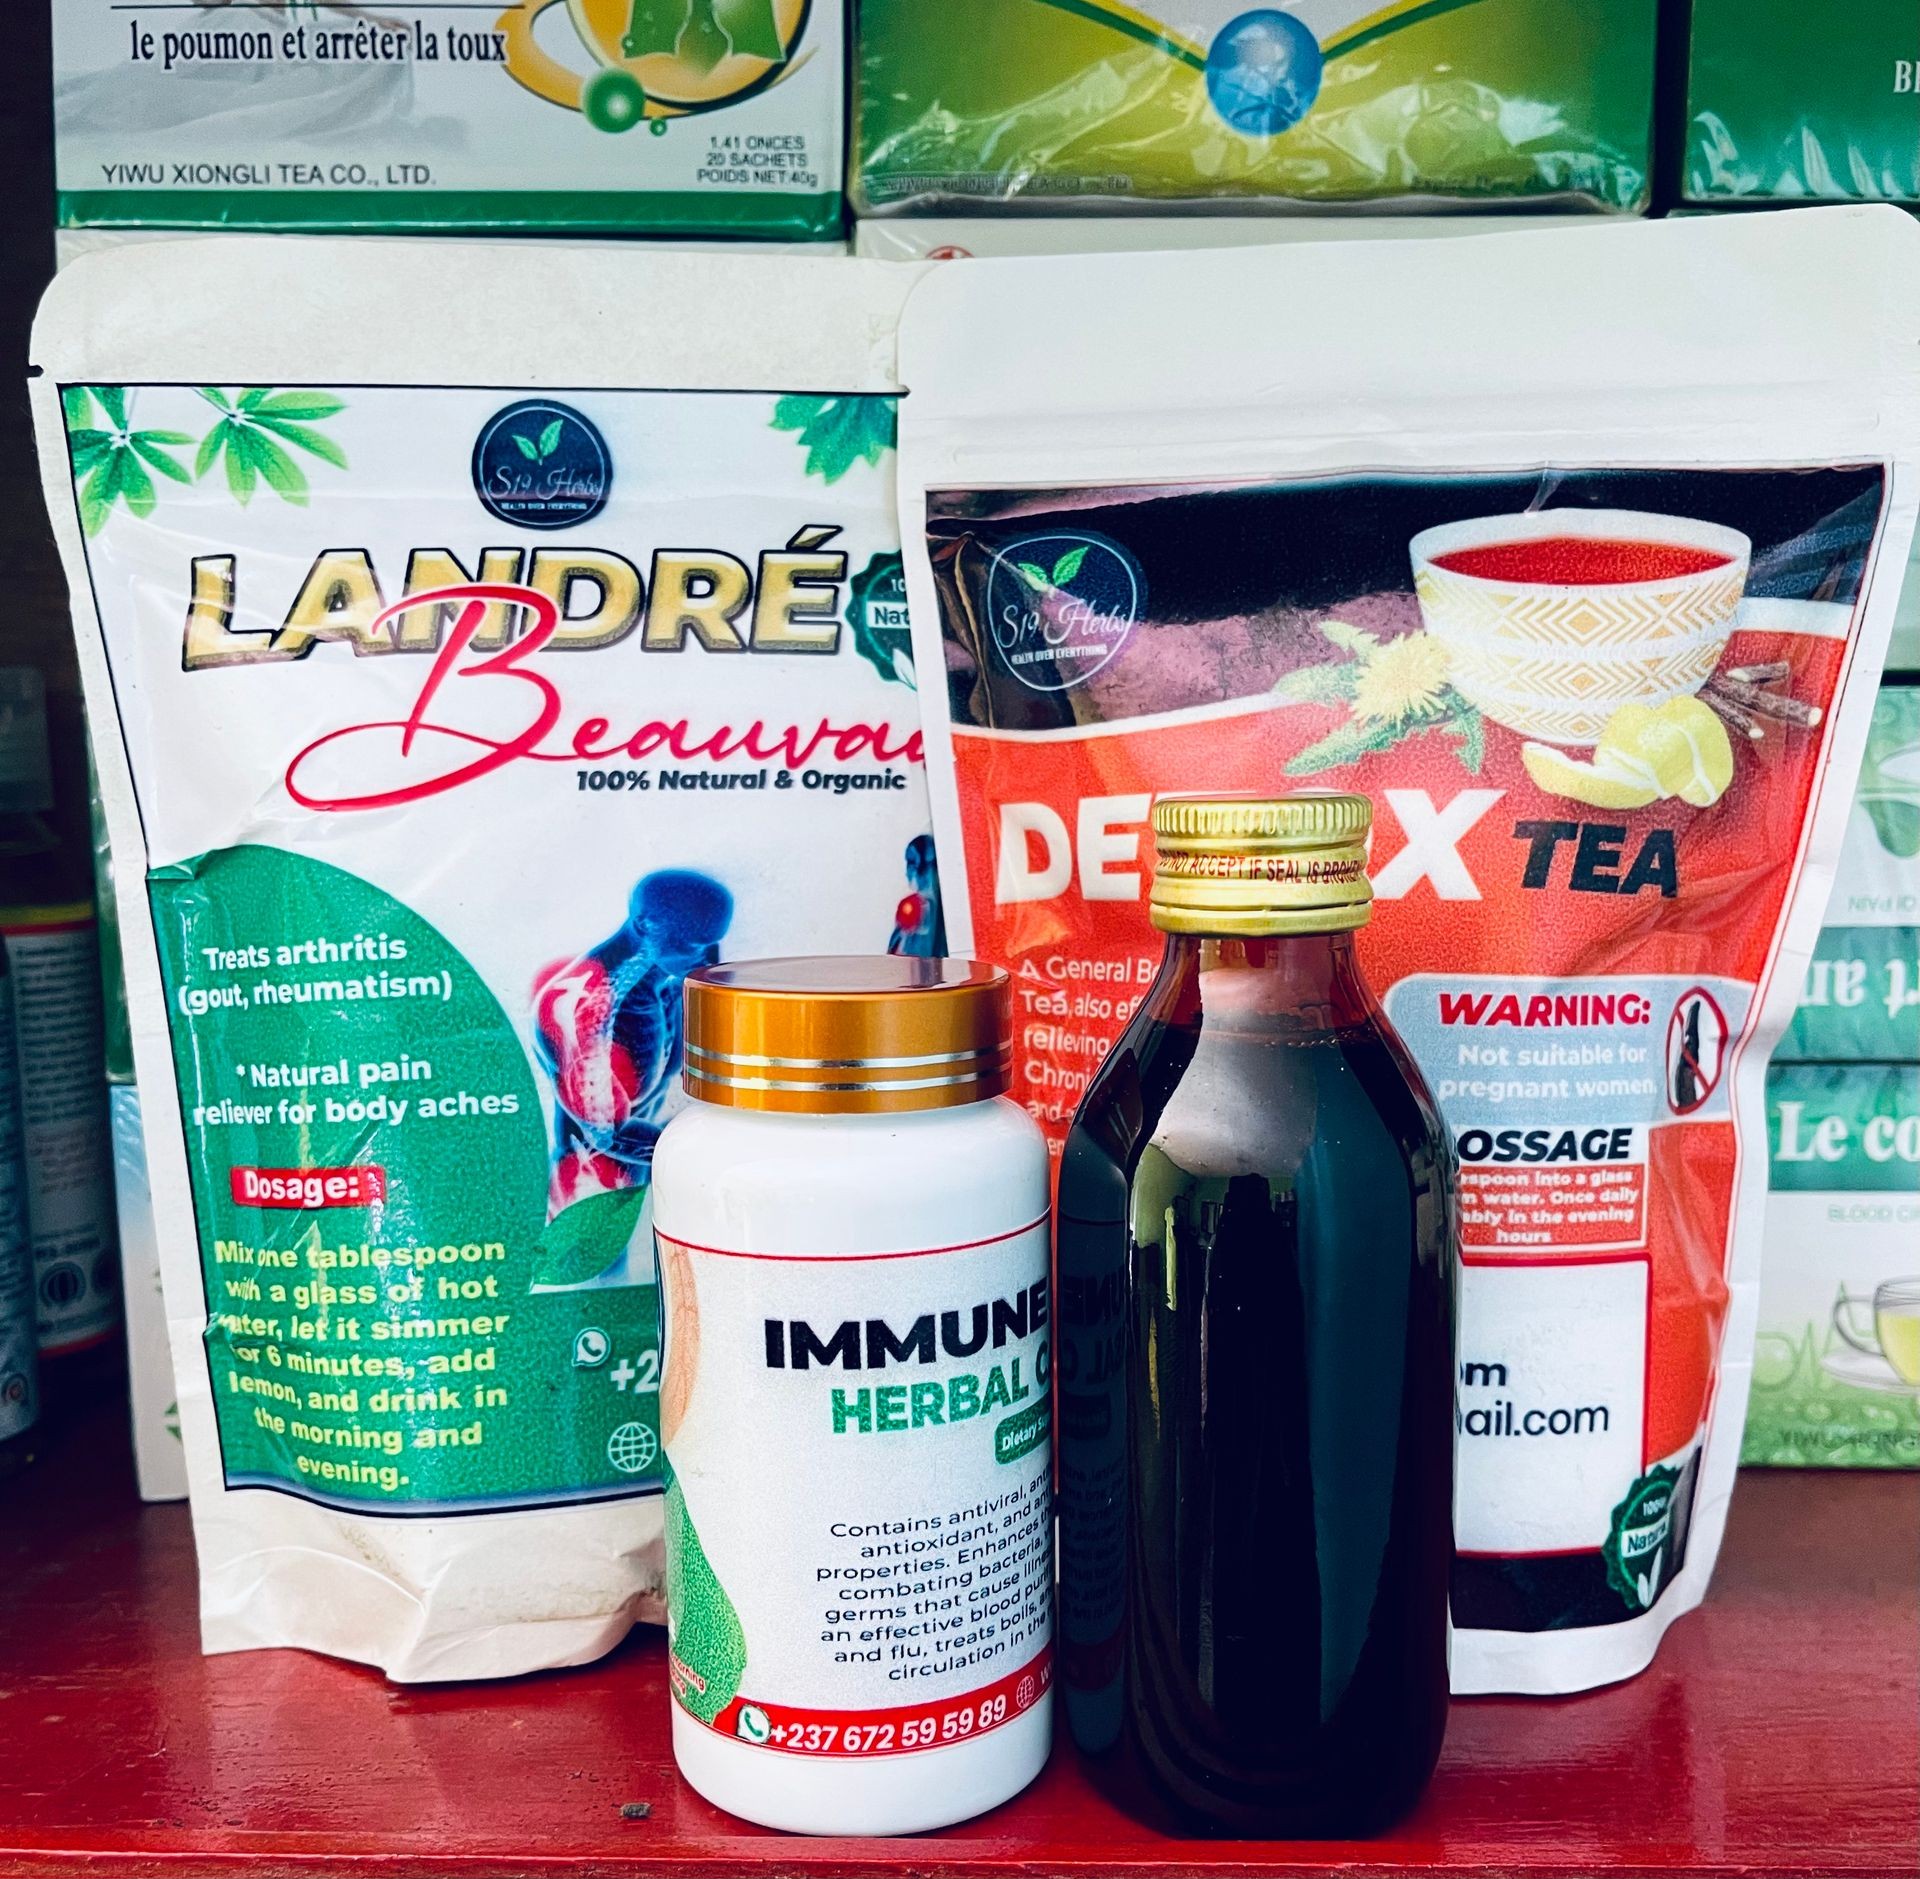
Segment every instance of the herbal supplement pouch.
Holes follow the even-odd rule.
[[[1658,0],[1475,0],[1467,5],[1411,0],[1291,0],[1284,6],[1249,5],[1246,0],[946,0],[856,0],[853,194],[863,214],[1014,203],[1044,212],[1064,203],[1116,208],[1187,204],[1224,208],[1566,201],[1601,208],[1643,210],[1648,203]]]
[[[150,245],[75,263],[52,286],[34,339],[41,460],[71,588],[119,899],[134,1048],[211,1651],[294,1644],[375,1663],[400,1680],[503,1675],[593,1658],[658,1606],[662,1567],[655,1272],[646,1199],[653,1141],[679,1100],[681,976],[699,962],[785,952],[937,951],[939,922],[892,501],[892,311],[914,271],[869,264],[238,238]],[[277,316],[234,328],[229,283],[238,276]]]
[[[1908,0],[1830,0],[1822,6],[1804,0],[1691,0],[1685,59],[1680,191],[1691,202],[1850,200],[1920,202],[1920,31]]]
[[[1772,1159],[1753,1381],[1741,1457],[1750,1465],[1920,1468],[1920,1061],[1900,1064],[1774,1064],[1767,1083]]]
[[[1920,232],[1893,210],[1853,210],[1472,239],[973,263],[926,272],[902,325],[902,510],[918,667],[948,680],[922,689],[950,936],[1014,974],[1016,1091],[1056,1139],[1152,977],[1160,948],[1146,918],[1150,804],[1166,790],[1359,789],[1376,803],[1364,964],[1454,1131],[1462,1224],[1453,1679],[1458,1690],[1571,1691],[1633,1674],[1705,1590],[1726,1517],[1746,1404],[1767,1170],[1763,1068],[1795,1000],[1833,876],[1915,515]],[[1076,1364],[1125,1327],[1061,1274],[1062,1417],[1105,1410],[1076,1400]],[[1066,1603],[1067,1689],[1104,1675],[1113,1615]],[[1125,1454],[1107,1479],[1064,1483],[1065,1507],[1114,1505]],[[1012,327],[993,312],[1010,301],[1073,314]]]
[[[843,9],[805,0],[510,0],[468,8],[434,0],[385,0],[374,9],[333,0],[125,7],[112,0],[60,0],[53,13],[57,211],[61,224],[327,230],[520,229],[794,238],[838,234],[842,215]]]
[[[1801,993],[1799,1007],[1775,1054],[1776,1061],[1920,1063],[1920,684],[1889,682],[1882,687],[1873,707],[1864,762],[1842,845],[1833,895]]]

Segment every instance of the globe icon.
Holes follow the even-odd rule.
[[[607,1458],[616,1469],[630,1475],[643,1473],[653,1465],[659,1453],[659,1445],[655,1431],[644,1423],[633,1421],[618,1426],[608,1437]]]
[[[1319,94],[1325,65],[1313,32],[1294,15],[1266,7],[1242,14],[1223,27],[1208,50],[1205,72],[1209,97],[1222,120],[1248,136],[1270,136],[1290,129],[1309,113]]]

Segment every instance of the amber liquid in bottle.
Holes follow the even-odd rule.
[[[1120,1747],[1123,1767],[1141,1767],[1188,1825],[1235,1836],[1342,1837],[1379,1830],[1411,1807],[1435,1766],[1448,1713],[1447,1582],[1451,1556],[1455,1236],[1451,1150],[1431,1097],[1360,973],[1350,932],[1231,938],[1174,932],[1153,988],[1086,1093],[1064,1151],[1059,1190],[1062,1621],[1067,1709],[1083,1749]]]

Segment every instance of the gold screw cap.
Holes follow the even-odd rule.
[[[978,1102],[1003,1093],[1009,1081],[1011,1014],[1009,976],[1000,968],[968,961],[879,955],[801,957],[727,963],[697,969],[685,978],[685,1089],[707,1104],[795,1114],[853,1114],[927,1110]]]
[[[1161,797],[1152,810],[1157,856],[1149,904],[1152,923],[1163,931],[1229,937],[1258,937],[1354,930],[1370,919],[1372,894],[1366,871],[1366,844],[1373,808],[1366,796],[1341,793],[1302,793],[1278,796],[1193,795]]]

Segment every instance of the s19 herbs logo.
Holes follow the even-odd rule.
[[[1067,531],[1024,537],[997,552],[987,574],[987,610],[994,645],[1008,671],[1022,684],[1041,693],[1067,691],[1089,680],[1119,654],[1145,604],[1145,581],[1131,553],[1103,537]]]

